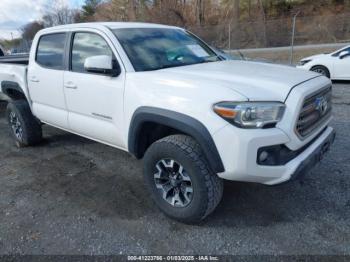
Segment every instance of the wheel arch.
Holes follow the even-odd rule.
[[[20,86],[17,82],[11,81],[2,81],[1,84],[1,91],[9,98],[13,100],[27,100],[27,98],[25,94]]]
[[[128,149],[131,154],[138,158],[142,158],[150,143],[146,142],[156,142],[156,139],[149,141],[148,140],[147,130],[151,131],[151,133],[156,132],[154,127],[161,127],[168,128],[168,130],[160,134],[157,140],[164,137],[165,136],[177,133],[188,135],[190,136],[198,142],[207,160],[209,165],[214,172],[220,173],[225,171],[221,158],[212,137],[206,127],[199,121],[189,116],[176,112],[164,109],[149,107],[140,107],[134,113],[130,124],[128,138]],[[147,135],[142,135],[145,131]]]
[[[331,71],[329,67],[330,66],[327,66],[323,64],[316,64],[312,66],[311,65],[310,71],[314,71],[312,70],[315,69],[317,67],[322,67],[326,69],[328,73],[330,79],[332,76]]]

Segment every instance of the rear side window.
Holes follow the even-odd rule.
[[[52,69],[61,70],[63,69],[66,34],[64,33],[45,35],[40,38],[37,50],[36,58],[36,62],[42,66]]]

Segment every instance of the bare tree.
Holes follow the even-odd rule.
[[[70,24],[75,22],[78,12],[78,10],[72,9],[67,6],[63,1],[58,1],[52,7],[48,7],[46,12],[42,19],[43,21],[43,25],[46,27],[50,27],[59,25]]]
[[[128,21],[128,4],[126,0],[111,0],[108,2],[102,3],[98,8],[95,15],[95,20],[99,21],[103,20],[108,21]]]
[[[29,23],[24,26],[21,28],[22,34],[22,38],[25,40],[29,41],[33,40],[34,37],[36,33],[40,30],[44,28],[44,26],[41,22],[35,21],[30,23]]]

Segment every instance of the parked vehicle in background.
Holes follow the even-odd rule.
[[[333,80],[350,80],[350,45],[341,49],[329,54],[321,54],[308,57],[303,59],[298,63],[297,68],[305,69],[319,73]]]
[[[28,59],[4,59],[0,67],[1,90],[11,99],[7,109],[7,116],[14,140],[19,147],[35,145],[42,140],[42,124],[47,124],[126,151],[138,158],[144,158],[144,178],[149,191],[149,195],[166,215],[183,222],[197,222],[208,216],[220,202],[223,192],[223,179],[275,185],[288,181],[314,166],[323,156],[334,140],[335,132],[329,125],[332,117],[331,94],[331,81],[322,75],[285,66],[239,60],[227,60],[200,39],[183,29],[176,27],[138,23],[88,23],[62,26],[41,30],[35,37]]]
[[[6,98],[2,93],[0,88],[0,101],[7,99]],[[5,54],[5,53],[2,48],[0,44],[0,57],[4,56]]]

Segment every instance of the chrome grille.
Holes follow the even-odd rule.
[[[332,109],[332,102],[331,104],[332,96],[332,86],[324,89],[320,91],[315,94],[313,94],[305,99],[301,110],[299,116],[296,127],[296,132],[300,138],[305,138],[310,135],[325,121],[330,117]]]

